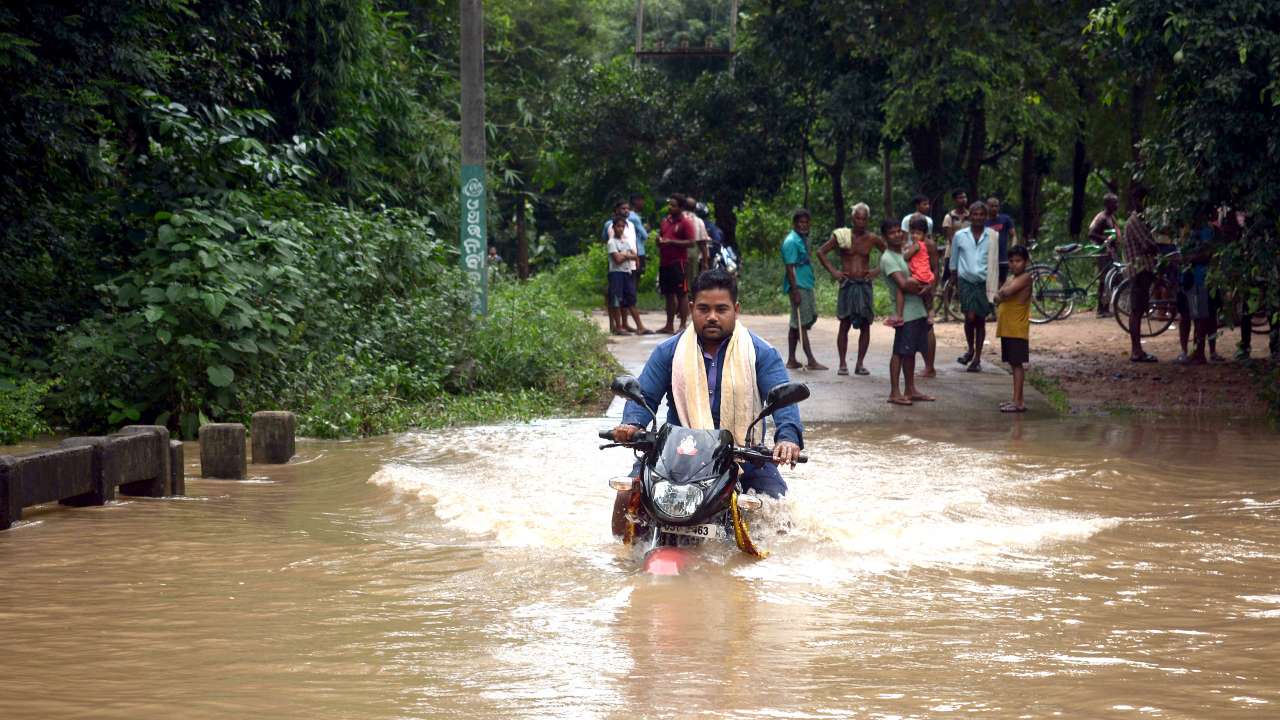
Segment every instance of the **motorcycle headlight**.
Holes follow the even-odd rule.
[[[703,492],[701,488],[695,485],[676,485],[664,480],[655,483],[653,490],[654,504],[662,513],[672,518],[682,518],[691,516],[701,504],[703,497]]]

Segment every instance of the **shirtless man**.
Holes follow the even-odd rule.
[[[1088,229],[1088,242],[1101,246],[1102,250],[1096,260],[1098,273],[1104,278],[1118,256],[1117,242],[1119,229],[1115,216],[1119,206],[1118,195],[1109,192],[1103,196],[1104,209],[1095,216]],[[1110,317],[1111,313],[1109,307],[1110,291],[1114,289],[1105,287],[1106,283],[1100,281],[1098,287],[1097,318]]]
[[[869,330],[874,318],[872,281],[879,272],[870,267],[871,248],[886,249],[884,239],[867,231],[870,211],[866,203],[859,203],[851,209],[851,228],[840,228],[834,231],[828,240],[817,251],[818,261],[840,284],[837,312],[840,323],[837,340],[837,347],[840,361],[838,375],[848,375],[847,356],[849,329],[853,327],[859,330],[858,352],[854,372],[858,375],[870,375],[864,366],[864,359],[869,347],[870,335]],[[841,258],[841,267],[838,271],[827,258],[827,253],[838,248]]]

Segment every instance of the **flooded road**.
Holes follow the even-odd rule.
[[[635,558],[608,535],[609,477],[629,464],[625,450],[597,451],[599,419],[413,434],[356,442],[302,442],[294,465],[251,468],[250,482],[188,480],[189,499],[134,499],[102,508],[31,510],[13,531],[0,533],[0,718],[155,718],[868,717],[1067,717],[1260,718],[1280,716],[1280,447],[1271,431],[1165,427],[1138,421],[1015,420],[966,429],[827,425],[809,428],[810,464],[784,474],[793,488],[785,507],[769,507],[754,532],[774,554],[762,562],[712,548],[695,574],[666,580],[640,576]]]

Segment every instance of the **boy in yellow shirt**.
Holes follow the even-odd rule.
[[[1027,270],[1029,263],[1029,254],[1024,246],[1016,246],[1009,249],[1008,256],[1010,275],[997,293],[997,333],[1001,342],[1001,359],[1011,366],[1013,378],[1013,401],[1000,404],[1000,412],[1019,413],[1026,411],[1023,399],[1024,367],[1029,359],[1029,340],[1031,287],[1031,278]]]

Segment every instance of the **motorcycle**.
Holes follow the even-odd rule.
[[[801,402],[811,394],[806,384],[787,383],[774,387],[767,395],[765,406],[749,426],[744,446],[735,445],[733,435],[727,429],[700,430],[665,424],[659,430],[656,408],[649,408],[636,378],[621,375],[611,384],[614,394],[648,408],[654,417],[650,429],[637,431],[628,442],[616,442],[612,429],[601,431],[598,436],[612,442],[602,445],[601,449],[620,447],[631,449],[643,462],[639,479],[626,476],[609,480],[610,486],[619,493],[630,492],[623,541],[643,549],[643,571],[656,575],[679,575],[693,560],[688,548],[710,541],[733,541],[741,551],[758,558],[767,555],[752,543],[744,513],[763,507],[761,498],[743,492],[739,478],[740,462],[756,465],[773,462],[772,449],[753,441],[755,427],[761,424],[761,437],[765,437],[765,420],[778,409]],[[796,462],[808,462],[802,454]]]
[[[718,243],[711,249],[711,255],[712,259],[711,266],[714,268],[721,269],[737,277],[739,272],[739,260],[734,250],[727,245]]]

